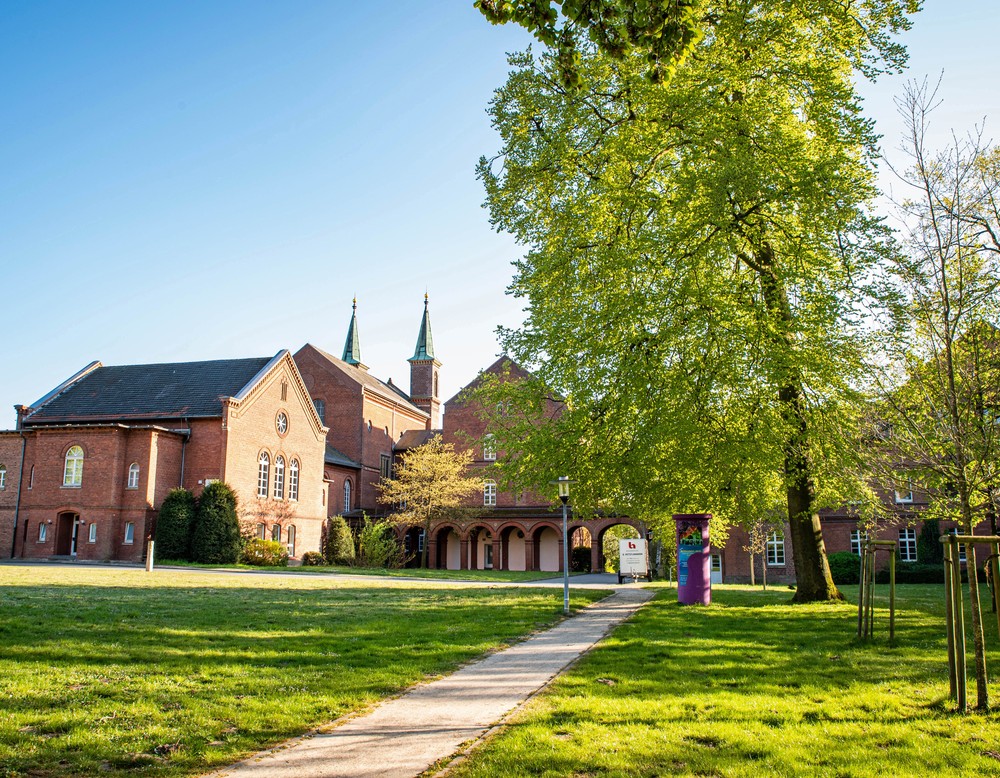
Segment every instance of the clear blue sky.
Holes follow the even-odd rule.
[[[92,359],[118,364],[268,355],[311,342],[339,356],[356,294],[363,355],[375,375],[408,386],[407,358],[412,354],[426,289],[446,399],[496,358],[495,326],[519,322],[521,305],[504,294],[519,248],[489,227],[473,165],[498,146],[485,115],[486,104],[506,73],[505,52],[523,48],[529,36],[515,27],[492,27],[464,0],[340,2],[60,2],[5,0],[0,5],[0,240],[5,332],[0,344],[0,428],[13,425],[13,404],[32,402]],[[964,130],[987,115],[1000,123],[1000,63],[994,39],[1000,16],[997,0],[930,0],[908,37],[912,76],[944,74],[937,128]],[[903,80],[893,77],[864,92],[890,148],[899,136],[892,101]]]

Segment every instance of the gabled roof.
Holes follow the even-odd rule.
[[[425,417],[429,416],[426,412],[414,405],[407,394],[394,384],[388,384],[371,375],[367,372],[343,361],[315,346],[307,343],[303,348],[311,348],[328,362],[330,367],[335,369],[364,388],[385,399],[406,407],[408,410]]]
[[[353,460],[330,444],[326,444],[325,455],[325,463],[328,464],[342,466],[360,470],[362,466],[360,463]]]
[[[54,423],[146,419],[222,417],[222,398],[237,396],[256,380],[265,368],[286,352],[280,352],[275,357],[119,366],[104,366],[96,362],[39,400],[23,422],[25,426]]]
[[[418,447],[427,442],[436,435],[442,435],[442,430],[425,430],[408,430],[403,432],[399,440],[394,446],[394,450],[400,451]]]
[[[490,366],[480,371],[470,383],[460,389],[453,397],[446,401],[445,406],[450,405],[461,400],[462,394],[476,387],[482,383],[484,375],[489,374],[502,375],[509,372],[514,379],[519,380],[533,377],[532,373],[522,367],[506,355],[502,355]]]

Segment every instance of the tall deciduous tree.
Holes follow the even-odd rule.
[[[929,115],[935,105],[935,91],[924,84],[911,84],[897,105],[908,127],[903,147],[909,156],[909,166],[897,173],[908,194],[899,206],[905,248],[887,268],[885,299],[896,304],[890,307],[894,327],[884,364],[891,370],[879,374],[881,420],[889,422],[891,433],[883,450],[889,455],[890,474],[903,483],[912,478],[931,494],[931,514],[958,521],[964,534],[971,534],[979,521],[996,515],[997,457],[1000,452],[1000,332],[996,327],[1000,307],[1000,153],[983,143],[978,132],[954,141],[940,153],[926,148]],[[979,708],[989,707],[987,681],[974,545],[967,549]]]
[[[499,447],[526,452],[537,442],[559,469],[578,479],[575,502],[602,500],[635,513],[662,513],[665,508],[739,512],[738,501],[765,508],[784,491],[798,576],[797,601],[839,598],[827,565],[817,511],[823,500],[842,498],[845,449],[852,383],[862,362],[852,292],[881,248],[882,231],[864,208],[872,196],[875,138],[854,91],[855,70],[899,66],[903,54],[885,36],[906,24],[904,3],[880,0],[862,6],[794,0],[777,5],[740,0],[706,3],[707,35],[676,70],[668,89],[650,82],[640,49],[612,58],[578,40],[583,89],[565,88],[555,55],[518,55],[490,110],[504,146],[498,156],[479,163],[493,223],[529,246],[509,291],[528,300],[526,325],[501,334],[506,350],[565,398],[568,409],[549,430],[511,427]]]
[[[452,444],[444,443],[440,435],[436,435],[422,445],[405,451],[400,457],[392,478],[383,478],[380,482],[379,503],[398,506],[390,518],[397,524],[423,526],[425,540],[421,557],[421,567],[427,567],[431,522],[445,518],[462,516],[465,500],[482,487],[482,480],[466,475],[473,456],[472,450],[457,452]]]

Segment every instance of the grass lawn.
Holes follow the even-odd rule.
[[[947,659],[943,617],[943,586],[900,585],[897,590],[897,642],[887,646],[887,603],[876,623],[876,638],[869,644],[855,642],[857,607],[845,604],[789,605],[790,592],[783,588],[765,593],[745,587],[718,587],[711,607],[678,607],[675,589],[667,589],[550,688],[530,702],[499,735],[454,768],[453,776],[650,776],[673,775],[728,776],[1000,776],[1000,714],[957,716],[948,697]],[[1000,651],[996,623],[987,606],[987,640],[993,699],[1000,704]],[[842,587],[850,600],[857,596],[856,587]],[[974,691],[970,647],[970,689]]]
[[[271,573],[318,574],[316,573],[374,576],[439,580],[495,582],[522,582],[551,579],[560,577],[562,573],[554,572],[487,570],[456,570],[409,568],[396,569],[380,568],[359,568],[344,566],[255,567],[243,564],[220,566],[170,561],[168,560],[157,564],[172,567],[189,567],[197,569],[232,569]]]
[[[448,672],[468,660],[498,648],[561,618],[562,590],[425,587],[413,582],[362,582],[318,577],[213,576],[183,571],[11,565],[0,567],[0,645],[4,656],[0,676],[0,772],[1,776],[189,775],[220,766],[394,694],[413,683]],[[573,608],[601,598],[603,592],[573,592]]]

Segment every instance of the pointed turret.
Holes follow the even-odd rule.
[[[343,353],[342,360],[347,363],[367,371],[368,367],[361,362],[361,354],[359,332],[357,321],[357,301],[354,297],[352,315],[346,340]]]
[[[438,383],[438,373],[441,363],[435,358],[429,313],[429,301],[428,296],[425,292],[424,309],[414,354],[408,361],[411,367],[410,384],[411,402],[429,414],[432,429],[441,429],[441,406]]]

